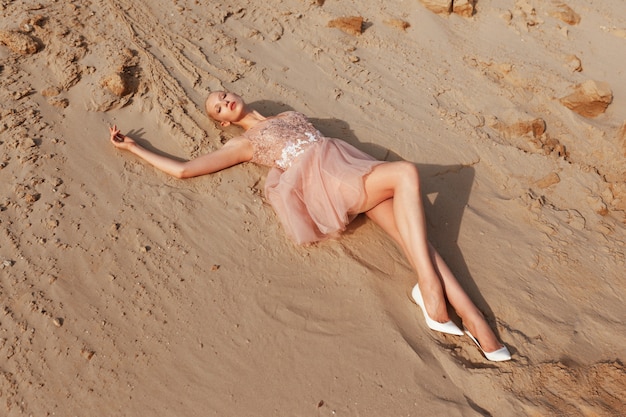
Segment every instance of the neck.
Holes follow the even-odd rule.
[[[265,117],[255,110],[247,110],[244,116],[238,121],[234,123],[241,127],[246,131],[253,127],[258,123],[267,119]]]

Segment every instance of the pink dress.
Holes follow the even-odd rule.
[[[377,165],[382,163],[347,143],[337,139],[324,137],[307,119],[303,114],[293,111],[288,111],[262,121],[243,134],[253,143],[254,153],[252,162],[271,167],[265,183],[265,195],[277,214],[289,237],[299,244],[306,244],[335,236],[346,228],[347,224],[354,219],[365,200],[364,178]]]

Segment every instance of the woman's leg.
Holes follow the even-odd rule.
[[[479,341],[483,349],[488,352],[494,351],[502,346],[480,311],[474,304],[465,292],[439,253],[429,244],[429,250],[431,259],[443,284],[445,294],[453,307],[468,329]],[[365,213],[365,214],[377,224],[395,240],[405,253],[412,265],[413,263],[407,252],[396,224],[393,206],[393,199],[387,199]]]
[[[431,259],[429,244],[426,235],[426,223],[417,169],[414,165],[408,162],[400,161],[384,163],[376,166],[365,179],[366,201],[359,212],[367,212],[388,199],[393,203],[389,205],[389,214],[393,216],[398,236],[405,251],[418,276],[418,281],[428,316],[437,322],[444,323],[449,321],[442,283]]]

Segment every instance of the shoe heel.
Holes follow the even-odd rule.
[[[480,344],[474,336],[464,327],[465,332],[476,345],[487,359],[494,362],[507,361],[512,359],[511,355],[507,347],[505,346],[495,351],[491,352],[485,352],[482,348]]]

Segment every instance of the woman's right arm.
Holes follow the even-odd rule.
[[[207,174],[213,173],[240,163],[250,161],[253,155],[253,149],[251,143],[246,138],[239,136],[228,141],[223,147],[218,150],[189,161],[179,161],[153,152],[141,146],[130,138],[120,133],[116,126],[110,127],[110,139],[112,143],[116,148],[129,151],[147,162],[162,171],[177,178],[189,178]]]

